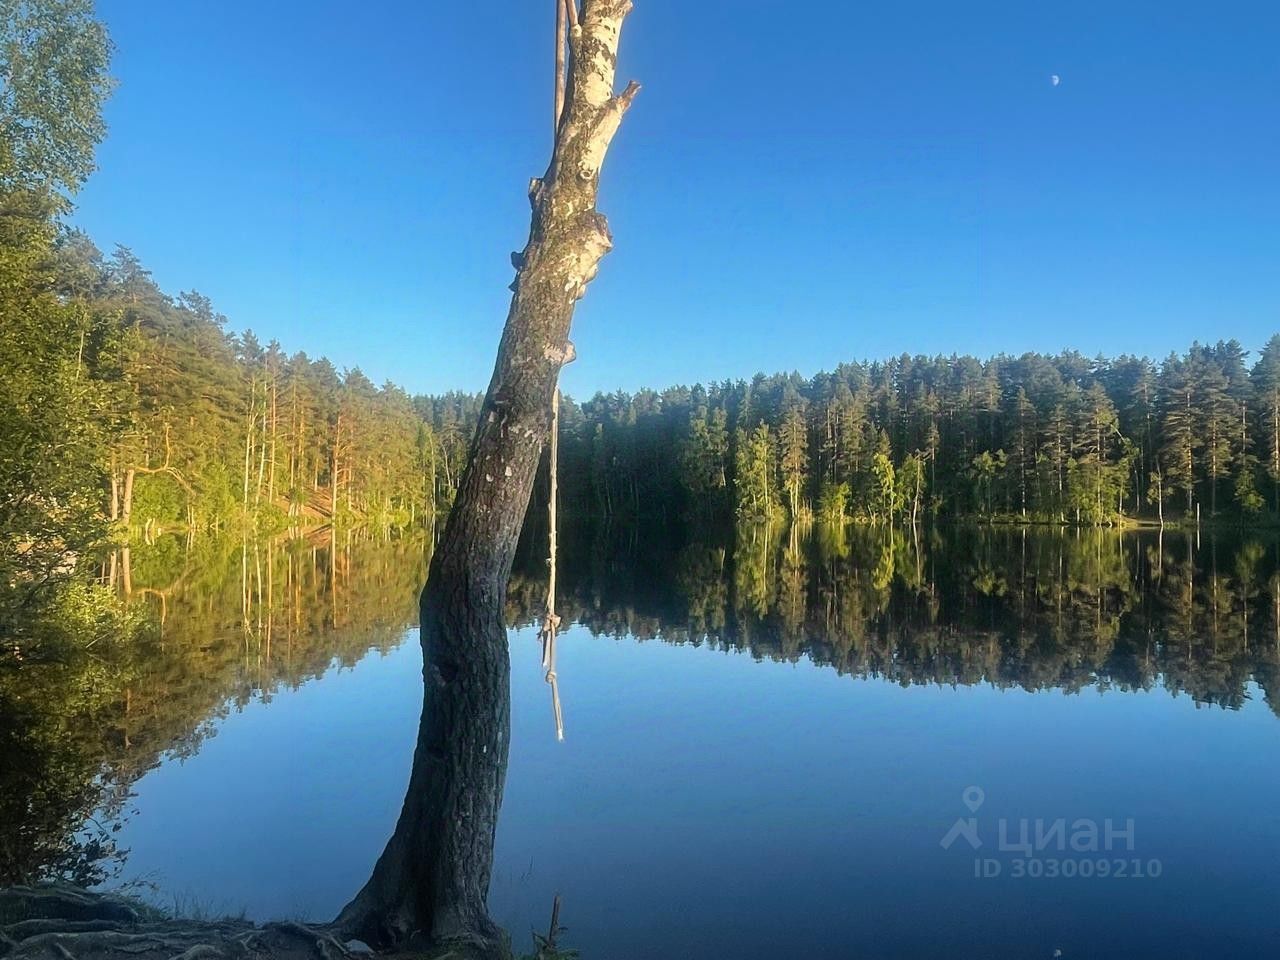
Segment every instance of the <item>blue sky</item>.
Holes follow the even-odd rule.
[[[1280,327],[1280,8],[1270,3],[855,3],[848,0],[638,0],[623,37],[620,77],[645,84],[611,152],[600,200],[616,242],[574,320],[579,359],[564,374],[571,394],[795,370],[810,374],[845,360],[913,353],[1057,351],[1164,354],[1198,340],[1234,337],[1254,349]],[[489,3],[98,0],[118,48],[109,136],[75,218],[101,246],[130,245],[166,290],[200,289],[240,328],[421,392],[485,387],[508,301],[509,252],[523,246],[528,227],[527,180],[545,169],[550,140],[551,0],[493,0]]]

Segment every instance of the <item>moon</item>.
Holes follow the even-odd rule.
[[[1059,86],[1061,82],[1060,76],[1056,74],[1050,76],[1051,85],[1055,87]]]

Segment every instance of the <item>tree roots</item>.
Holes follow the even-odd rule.
[[[5,960],[256,960],[260,958],[283,958],[287,960],[349,960],[373,953],[368,946],[357,940],[341,941],[329,927],[280,922],[257,925],[244,920],[201,921],[164,918],[158,911],[122,898],[63,885],[0,889],[0,956]]]

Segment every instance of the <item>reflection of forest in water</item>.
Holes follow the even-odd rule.
[[[386,652],[398,645],[417,616],[417,593],[425,576],[427,547],[422,540],[379,541],[353,534],[339,537],[336,550],[328,537],[256,544],[230,540],[197,540],[189,548],[177,538],[110,554],[103,562],[102,575],[144,619],[138,638],[125,643],[96,644],[53,662],[29,663],[0,676],[0,885],[54,874],[88,884],[112,876],[123,860],[112,841],[115,826],[130,814],[130,785],[159,762],[193,756],[226,713],[323,675],[331,666],[354,666],[371,648]]]
[[[566,622],[578,621],[594,633],[710,645],[783,661],[805,657],[838,670],[902,683],[989,684],[1034,688],[1146,690],[1161,685],[1204,702],[1239,708],[1256,680],[1274,710],[1280,662],[1280,541],[1173,534],[986,528],[919,530],[856,526],[845,531],[715,531],[683,543],[632,530],[567,530],[562,538],[559,607]],[[123,861],[111,843],[112,827],[129,814],[129,788],[142,774],[167,758],[191,756],[228,711],[318,677],[333,665],[355,665],[370,649],[390,650],[413,624],[429,547],[423,540],[378,540],[356,535],[272,543],[167,540],[106,559],[102,572],[148,619],[140,640],[88,648],[59,662],[22,665],[0,677],[0,884],[56,873],[85,882],[104,879]],[[544,611],[546,566],[537,537],[523,543],[509,593],[508,616],[513,625],[536,623]]]
[[[858,526],[841,531],[817,527],[808,532],[750,529],[678,547],[628,536],[570,538],[561,553],[561,614],[599,633],[745,650],[760,658],[794,660],[802,656],[840,671],[903,683],[975,684],[1077,690],[1085,686],[1129,690],[1162,686],[1200,701],[1236,708],[1245,702],[1251,680],[1259,683],[1275,710],[1280,661],[1280,541],[1178,533],[1121,533],[1092,529],[957,527],[932,530]],[[542,609],[536,562],[518,568],[510,587],[509,616],[513,623],[531,623]]]

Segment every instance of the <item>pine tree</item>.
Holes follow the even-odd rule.
[[[1117,513],[1127,485],[1128,462],[1122,455],[1122,438],[1118,427],[1119,419],[1115,406],[1101,385],[1095,382],[1084,391],[1070,469],[1069,501],[1079,517],[1095,524],[1107,523]]]
[[[1012,423],[1010,434],[1011,443],[1007,458],[1007,467],[1010,474],[1010,486],[1015,493],[1015,501],[1021,516],[1026,519],[1029,505],[1034,502],[1033,491],[1035,475],[1037,428],[1035,410],[1027,395],[1025,388],[1020,385],[1014,395],[1008,416]]]
[[[803,503],[802,498],[809,461],[807,446],[807,432],[803,410],[798,406],[792,406],[784,415],[779,427],[778,442],[778,462],[784,491],[786,495],[791,518],[795,520],[808,513],[808,509]]]
[[[749,434],[740,428],[737,434],[736,443],[737,455],[735,472],[737,497],[736,511],[739,518],[751,521],[769,521],[773,519],[776,506],[776,498],[774,494],[774,442],[770,430],[763,421]]]
[[[1237,420],[1235,407],[1228,392],[1228,381],[1220,365],[1212,357],[1203,357],[1199,366],[1198,388],[1196,394],[1197,432],[1203,443],[1201,462],[1209,492],[1210,516],[1217,516],[1218,490],[1232,463],[1232,441],[1237,432],[1235,424]]]
[[[1262,452],[1261,459],[1272,487],[1272,510],[1280,515],[1280,334],[1276,334],[1269,339],[1251,373],[1251,380],[1254,390],[1258,429],[1259,448]]]
[[[1196,386],[1190,363],[1174,355],[1166,359],[1162,367],[1159,381],[1160,441],[1158,449],[1158,462],[1164,488],[1172,495],[1180,491],[1184,495],[1187,513],[1192,513],[1194,501],[1196,454],[1202,443],[1198,429],[1195,402]]]
[[[916,526],[919,520],[926,488],[923,458],[919,452],[914,452],[905,458],[895,477],[895,502],[897,509],[906,513],[912,526]]]

